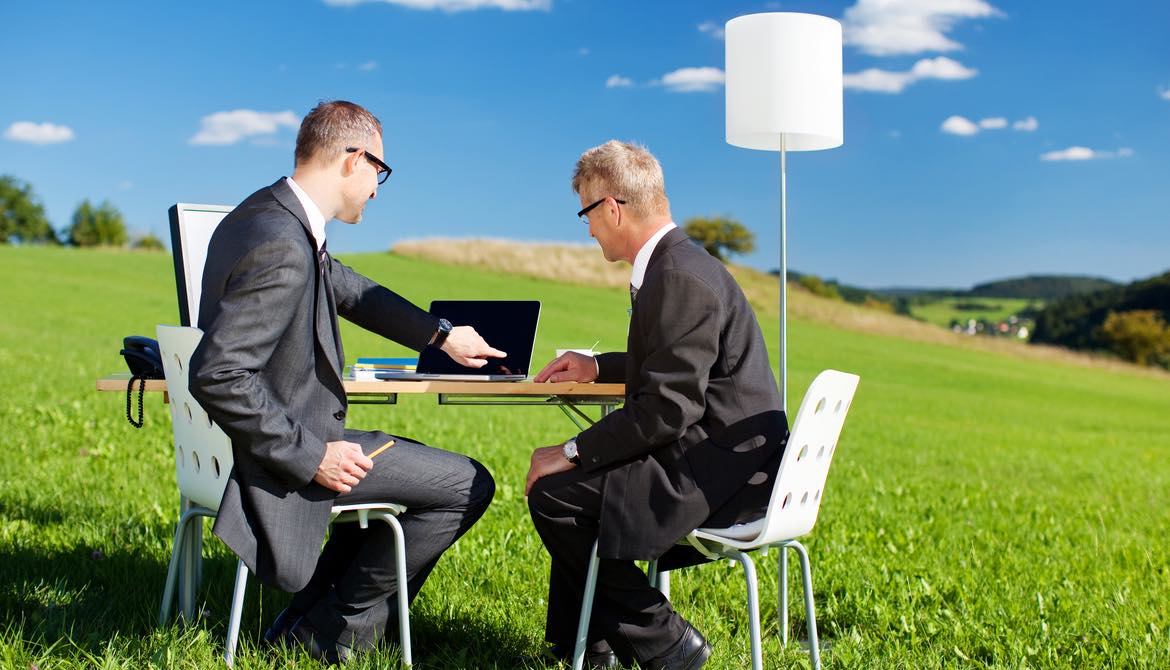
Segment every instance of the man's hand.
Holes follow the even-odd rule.
[[[373,466],[373,461],[364,455],[359,444],[345,441],[326,442],[326,453],[313,478],[316,482],[328,489],[341,493],[349,493],[364,477]]]
[[[532,381],[536,382],[592,382],[596,380],[598,373],[598,364],[594,357],[570,351],[563,354],[546,365],[536,376]]]
[[[532,455],[530,467],[526,478],[524,495],[527,496],[536,481],[545,476],[569,470],[577,466],[566,459],[563,452],[563,445],[554,445],[535,449]]]
[[[452,329],[441,348],[445,352],[456,362],[466,367],[479,368],[487,364],[486,358],[504,358],[508,354],[490,346],[471,326],[459,326]]]

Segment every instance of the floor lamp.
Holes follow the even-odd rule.
[[[726,61],[726,141],[733,146],[780,152],[781,229],[780,246],[780,333],[779,366],[782,409],[787,412],[786,300],[787,252],[786,152],[832,149],[843,144],[842,75],[842,32],[840,23],[830,18],[811,14],[781,12],[744,15],[728,21],[725,27]]]

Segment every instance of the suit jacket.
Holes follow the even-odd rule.
[[[676,228],[662,238],[654,250],[632,310],[626,353],[599,355],[599,381],[626,381],[626,399],[622,408],[606,416],[576,438],[583,469],[604,473],[599,539],[600,557],[629,560],[658,558],[687,533],[701,525],[729,524],[757,515],[767,503],[789,431],[756,317],[740,288],[720,262]]]
[[[312,576],[323,541],[335,493],[311,481],[325,453],[325,443],[342,439],[348,403],[342,383],[343,352],[336,318],[339,314],[365,328],[420,351],[437,330],[437,319],[399,296],[327,256],[320,261],[303,207],[284,179],[251,195],[223,219],[211,238],[203,278],[199,325],[205,333],[191,360],[190,391],[233,442],[234,462],[213,530],[261,580],[287,591],[299,591]]]

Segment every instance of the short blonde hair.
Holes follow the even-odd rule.
[[[635,214],[642,217],[669,212],[669,202],[665,193],[663,171],[657,159],[644,146],[612,140],[603,144],[585,151],[578,160],[572,178],[572,187],[575,193],[582,194],[586,191],[591,192],[587,197],[612,197],[626,201],[626,205]]]

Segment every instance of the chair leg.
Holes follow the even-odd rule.
[[[162,626],[166,624],[174,597],[177,583],[179,579],[180,563],[186,563],[187,550],[188,527],[190,520],[197,515],[188,511],[182,514],[178,522],[172,546],[172,554],[169,564],[159,616],[159,625]]]
[[[650,586],[657,589],[669,600],[670,595],[670,574],[667,572],[660,572],[657,568],[658,561],[656,559],[649,562],[647,570],[647,574]]]
[[[406,572],[406,563],[404,534],[399,522],[394,515],[386,514],[383,518],[391,527],[395,537],[395,554],[398,609],[400,629],[400,645],[402,650],[404,666],[408,668],[412,667],[412,657],[410,633],[409,608],[408,586]]]
[[[248,569],[243,560],[238,560],[228,626],[226,645],[224,660],[229,668],[233,667],[235,654],[237,647],[239,630],[242,617],[248,574]]]
[[[788,578],[788,574],[787,545],[779,545],[779,563],[778,608],[779,628],[781,635],[781,642],[782,646],[786,646],[788,642],[788,589],[789,585]]]
[[[761,642],[761,634],[757,578],[754,563],[750,557],[744,552],[735,552],[735,558],[743,565],[747,591],[749,614],[749,626],[752,666],[753,670],[763,670]]]
[[[587,643],[587,637],[599,567],[598,544],[595,540],[591,554],[583,597],[575,647],[573,654],[572,665],[573,670],[582,670]]]
[[[810,664],[813,670],[820,670],[821,666],[813,597],[811,569],[807,552],[803,546],[797,541],[792,541],[788,544],[796,551],[800,560],[804,598],[805,602],[810,659]]]

